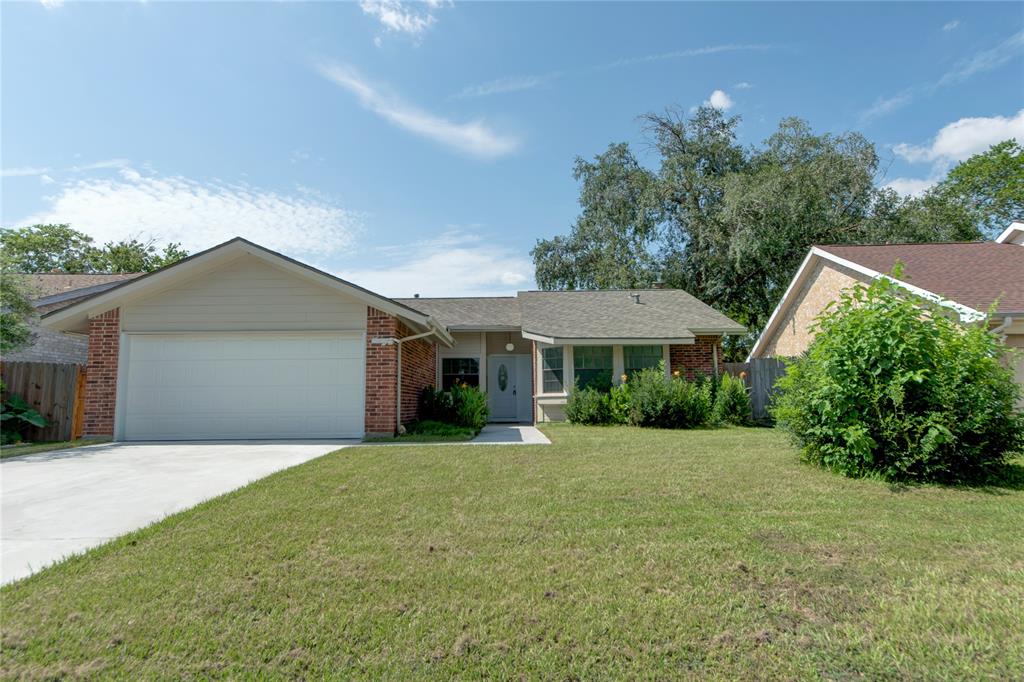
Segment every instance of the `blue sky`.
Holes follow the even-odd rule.
[[[82,3],[49,1],[2,4],[1,220],[8,228],[42,221],[67,222],[101,240],[138,236],[183,242],[193,252],[239,234],[388,295],[458,295],[508,293],[533,286],[529,250],[537,239],[567,232],[577,212],[573,159],[598,154],[611,142],[628,141],[644,151],[637,115],[672,105],[688,108],[707,101],[742,117],[741,141],[756,145],[787,115],[805,117],[818,132],[860,130],[878,144],[888,168],[880,183],[918,193],[955,162],[1009,136],[1024,139],[1024,10],[1019,3],[769,4],[388,2],[336,3]]]

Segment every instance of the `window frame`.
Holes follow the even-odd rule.
[[[580,390],[592,387],[598,390],[609,390],[614,385],[615,359],[614,345],[588,345],[584,346],[573,346],[573,385]],[[607,358],[607,366],[595,367],[584,366],[598,357],[596,350],[602,350],[601,359]],[[607,373],[607,386],[603,381],[596,381],[596,372]],[[587,380],[581,381],[581,376],[589,376]]]
[[[623,374],[632,379],[633,374],[643,369],[652,368],[656,368],[660,363],[665,361],[664,346],[656,344],[633,344],[622,346],[623,352]],[[656,349],[657,359],[655,363],[642,366],[630,366],[629,355],[630,349],[643,349],[652,350]],[[653,357],[655,353],[651,353],[646,357]]]
[[[451,356],[441,358],[440,376],[441,390],[446,391],[451,390],[451,384],[446,381],[449,377],[453,378],[452,383],[454,383],[455,379],[476,376],[476,384],[465,380],[461,381],[471,386],[480,387],[480,380],[481,376],[480,371],[481,362],[479,356]],[[450,361],[465,362],[470,362],[475,363],[476,371],[472,372],[461,371],[459,372],[445,372],[445,363]]]
[[[565,346],[551,346],[541,348],[540,366],[541,368],[540,385],[542,394],[565,394]],[[549,368],[547,365],[548,360],[546,356],[549,351],[558,351],[558,357],[557,358],[559,366],[556,368]],[[548,372],[557,377],[558,388],[551,390],[548,387]]]

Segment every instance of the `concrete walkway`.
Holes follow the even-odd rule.
[[[550,440],[539,430],[535,426],[512,424],[489,424],[468,444],[524,444],[528,445],[545,444],[550,444]]]
[[[357,441],[315,441],[281,442],[245,441],[241,442],[171,443],[114,443],[8,458],[0,463],[0,579],[4,583],[27,576],[68,555],[78,553],[268,475],[350,445]]]

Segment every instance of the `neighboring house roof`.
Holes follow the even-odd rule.
[[[143,273],[113,274],[73,274],[61,272],[62,273],[38,273],[25,275],[33,291],[39,298],[50,297],[97,286],[111,286],[123,281],[138,277]]]
[[[44,326],[61,331],[85,331],[88,327],[88,317],[120,306],[122,302],[153,293],[187,280],[191,276],[209,271],[242,255],[252,256],[303,278],[354,297],[379,310],[402,319],[416,331],[431,332],[445,345],[453,345],[454,341],[448,332],[431,317],[405,305],[296,260],[265,248],[240,237],[228,241],[131,280],[119,282],[109,289],[99,292],[59,310],[48,313],[42,317]]]
[[[846,245],[815,246],[811,248],[769,319],[747,359],[760,357],[777,331],[777,327],[805,279],[822,259],[848,268],[868,278],[888,277],[897,261],[904,265],[901,278],[892,280],[912,293],[932,299],[953,310],[965,321],[977,320],[984,317],[993,303],[997,302],[996,315],[1024,314],[1024,224],[1014,223],[994,242],[907,244]]]
[[[562,340],[601,340],[624,339],[669,342],[687,342],[700,334],[742,334],[746,329],[684,291],[676,289],[646,289],[637,290],[561,291],[527,291],[519,293],[523,334],[527,338],[550,342]]]
[[[1024,223],[1018,222],[1013,222],[995,239],[996,243],[1004,243],[1020,245],[1024,245]]]
[[[817,248],[842,259],[865,267],[879,274],[888,274],[898,260],[905,266],[899,280],[984,313],[997,300],[997,313],[1024,313],[1024,249],[1016,245],[991,242],[975,243],[947,243],[846,246],[822,246]]]
[[[399,298],[394,300],[429,315],[451,330],[495,330],[518,329],[521,325],[519,302],[516,297],[415,298]]]

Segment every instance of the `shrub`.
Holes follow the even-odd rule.
[[[636,372],[630,382],[629,424],[663,428],[690,428],[705,424],[709,421],[711,413],[711,381],[688,382],[680,376],[666,380],[664,366],[655,367]]]
[[[584,389],[574,388],[570,393],[567,400],[565,411],[566,417],[572,424],[600,425],[612,423],[609,392],[600,391],[589,387]]]
[[[713,403],[712,419],[717,423],[722,424],[746,425],[751,423],[752,419],[751,404],[749,394],[743,379],[725,374],[719,380]]]
[[[21,442],[24,438],[26,432],[33,427],[46,427],[49,421],[34,409],[21,396],[11,395],[0,405],[0,443],[7,444]]]
[[[486,395],[477,388],[472,386],[455,384],[450,391],[442,391],[427,386],[420,395],[419,414],[422,421],[434,421],[472,428],[478,431],[486,425],[489,414]]]
[[[625,375],[623,375],[623,380],[621,384],[612,387],[609,393],[609,415],[610,423],[617,424],[629,424],[629,411],[632,398],[630,385]]]
[[[780,427],[787,430],[808,460],[851,476],[877,475],[890,480],[928,480],[952,483],[979,480],[999,469],[1008,455],[1024,448],[1024,417],[1014,408],[1020,392],[1009,369],[1000,362],[1007,349],[984,326],[953,321],[949,310],[914,297],[882,277],[867,288],[860,286],[843,295],[837,305],[828,308],[816,322],[817,335],[805,355],[790,365],[776,386],[782,391],[772,411]]]

